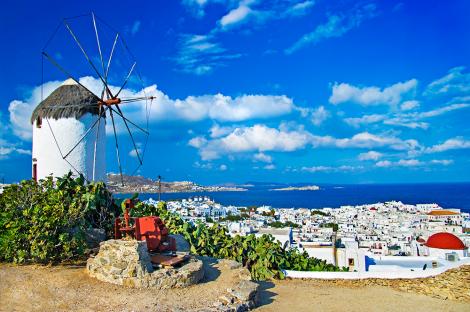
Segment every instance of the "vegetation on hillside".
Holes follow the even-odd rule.
[[[287,227],[298,228],[302,227],[298,224],[290,221],[283,222],[279,221],[275,221],[268,224],[268,225],[275,228],[282,228]]]
[[[33,262],[44,263],[72,260],[82,257],[86,249],[85,231],[90,228],[104,229],[110,235],[114,219],[119,213],[118,207],[114,205],[112,195],[107,189],[104,183],[86,183],[83,177],[73,179],[70,174],[54,182],[51,177],[37,182],[30,180],[25,180],[17,185],[13,184],[5,188],[0,197],[0,261],[23,263]]]
[[[31,180],[7,187],[0,196],[0,261],[23,263],[47,263],[74,260],[84,258],[87,247],[85,237],[86,229],[95,228],[104,229],[111,238],[114,219],[123,211],[114,202],[111,194],[103,183],[86,183],[82,177],[73,179],[70,174],[54,182],[52,178],[36,182]],[[306,252],[302,253],[295,249],[285,249],[270,234],[257,237],[253,235],[231,237],[224,226],[217,224],[210,226],[200,223],[194,225],[183,220],[179,215],[169,212],[163,202],[156,207],[139,202],[131,212],[133,216],[143,216],[156,215],[161,217],[171,233],[183,235],[190,245],[191,254],[232,259],[242,263],[249,269],[254,279],[261,280],[272,278],[283,278],[282,269],[313,271],[336,271],[341,269],[322,260],[308,257]]]
[[[254,280],[263,280],[271,278],[285,278],[281,270],[316,271],[339,271],[341,269],[322,260],[309,257],[306,251],[302,253],[296,249],[286,249],[270,235],[263,235],[257,238],[253,234],[245,236],[241,236],[237,235],[233,237],[229,235],[227,229],[219,224],[215,224],[209,227],[201,223],[194,225],[184,221],[179,215],[169,212],[166,208],[166,204],[162,202],[157,206],[148,205],[141,202],[132,211],[133,216],[157,215],[161,217],[171,233],[179,234],[183,235],[190,245],[191,254],[194,254],[235,260],[241,263],[249,269]]]
[[[312,216],[317,215],[324,216],[328,216],[329,214],[320,210],[318,210],[314,209],[316,210],[311,210],[311,214]]]

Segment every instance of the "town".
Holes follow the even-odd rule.
[[[206,196],[198,196],[186,199],[166,202],[168,209],[178,214],[187,221],[194,223],[202,222],[207,224],[218,223],[226,226],[230,235],[255,235],[272,234],[285,248],[297,248],[306,252],[311,256],[322,259],[332,264],[349,267],[351,271],[382,270],[399,269],[403,267],[410,269],[420,268],[426,264],[435,267],[441,265],[435,261],[418,261],[402,264],[399,260],[430,259],[444,261],[457,261],[468,256],[468,247],[470,243],[470,214],[456,209],[445,209],[436,204],[419,204],[413,205],[395,201],[354,206],[342,206],[338,208],[308,209],[278,209],[267,206],[254,207],[225,206],[212,200]],[[441,246],[450,240],[459,240],[462,246],[445,246]],[[157,205],[157,201],[150,199],[146,203]],[[430,240],[437,241],[437,245],[428,244]],[[393,259],[393,265],[384,261]]]

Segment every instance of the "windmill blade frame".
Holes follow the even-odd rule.
[[[84,173],[79,170],[67,159],[85,139],[97,127],[93,150],[93,169],[91,179],[95,179],[98,149],[98,140],[100,136],[100,130],[102,123],[106,124],[106,116],[108,112],[111,120],[115,143],[117,163],[121,178],[121,184],[124,184],[123,175],[123,168],[119,149],[118,134],[116,127],[116,117],[120,118],[124,124],[138,160],[138,165],[132,174],[136,173],[143,164],[144,157],[148,142],[149,132],[149,124],[150,110],[154,97],[148,96],[134,56],[128,47],[120,33],[106,23],[98,16],[92,13],[63,19],[47,42],[42,51],[41,98],[41,103],[44,103],[44,63],[45,59],[63,74],[99,100],[88,104],[72,105],[57,105],[48,108],[50,114],[53,110],[74,109],[98,109],[98,118],[86,129],[82,135],[65,154],[58,141],[50,122],[46,119],[51,133],[62,159],[66,161],[76,173],[82,175],[89,181]],[[46,50],[61,26],[66,29],[81,52],[89,66],[98,77],[102,87],[101,96],[97,95],[82,83],[78,77],[64,67]],[[87,50],[79,39],[79,34],[75,32],[69,22],[72,20],[90,16],[92,22],[102,73],[98,70]],[[114,95],[108,80],[118,42],[123,47],[127,57],[132,60],[132,65],[126,74],[122,83]],[[145,102],[145,128],[127,118],[119,105],[133,102]],[[103,55],[102,42],[100,38],[101,32],[98,21],[104,24],[115,32],[113,43],[107,61]],[[118,97],[127,85],[132,75],[136,75],[141,85],[143,96],[126,97],[122,100]],[[139,149],[130,125],[134,126],[145,135],[143,147]]]

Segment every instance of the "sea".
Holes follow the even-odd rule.
[[[267,205],[276,208],[307,208],[311,209],[328,207],[337,208],[343,205],[358,205],[389,201],[401,201],[406,204],[436,203],[445,208],[458,208],[465,212],[470,212],[470,183],[438,183],[416,184],[334,184],[317,184],[321,189],[314,191],[273,191],[274,188],[287,187],[283,184],[265,183],[252,183],[252,184],[241,186],[249,190],[238,192],[226,191],[218,192],[162,193],[162,200],[175,200],[200,196],[207,196],[219,203],[224,205],[247,206],[253,205],[258,206]],[[149,198],[158,199],[158,194],[144,194],[139,194],[139,199],[144,200]],[[124,197],[129,194],[121,194],[117,197]],[[303,186],[290,184],[289,186]]]

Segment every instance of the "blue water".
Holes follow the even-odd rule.
[[[470,183],[436,183],[434,184],[410,184],[354,185],[319,185],[321,189],[317,191],[269,191],[273,188],[284,187],[279,185],[257,184],[245,192],[210,192],[174,193],[162,194],[162,200],[179,199],[202,195],[211,197],[217,202],[226,205],[248,206],[253,205],[269,205],[276,208],[311,208],[338,207],[342,205],[356,205],[396,200],[409,204],[426,203],[436,203],[445,208],[459,208],[470,213]],[[158,194],[140,194],[139,199],[158,198]]]

